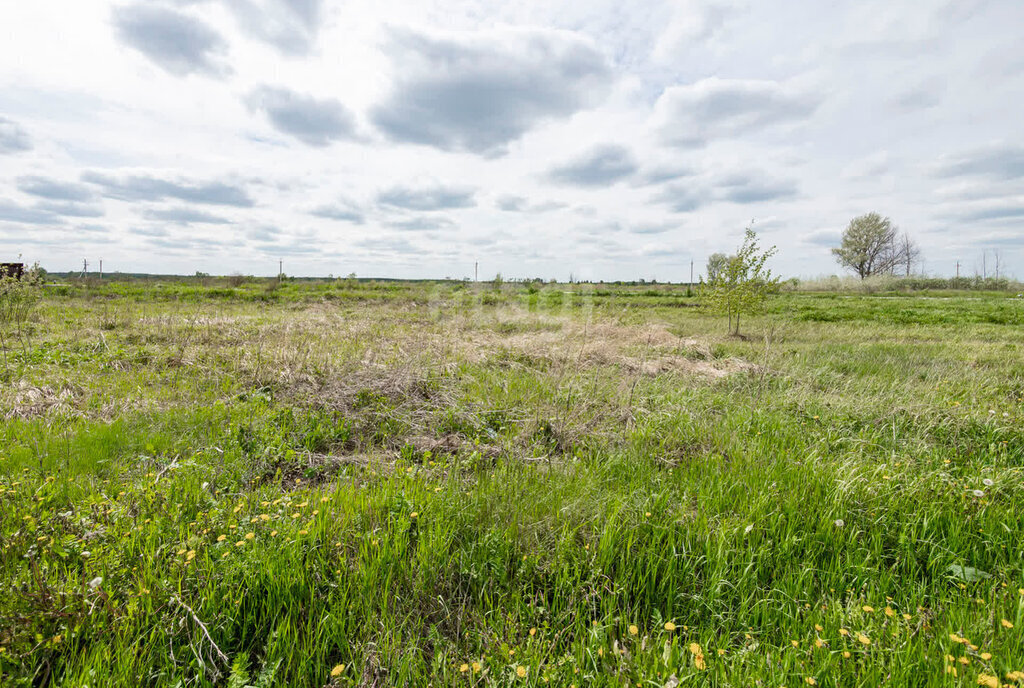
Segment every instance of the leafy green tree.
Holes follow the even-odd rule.
[[[720,252],[715,252],[707,259],[706,270],[708,282],[714,282],[724,270],[730,257],[725,254]]]
[[[767,260],[777,252],[775,246],[763,251],[759,247],[756,232],[747,227],[743,243],[733,255],[729,256],[714,278],[704,285],[702,296],[710,309],[728,316],[730,334],[739,335],[740,314],[761,312],[768,295],[777,291],[779,279],[765,267]]]
[[[28,347],[25,340],[27,322],[41,297],[43,279],[37,262],[19,277],[14,275],[0,274],[0,349],[3,353],[4,366],[6,377],[10,378],[10,369],[7,355],[8,337],[12,335],[19,339],[27,355]]]
[[[831,249],[838,262],[844,267],[851,269],[862,279],[879,274],[891,273],[895,266],[904,261],[897,239],[897,230],[890,219],[873,212],[853,218],[843,233],[841,247]]]

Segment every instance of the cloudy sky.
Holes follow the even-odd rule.
[[[889,216],[922,244],[928,273],[980,270],[984,250],[990,273],[998,250],[1003,271],[1024,278],[1024,4],[1018,0],[904,0],[829,2],[726,0],[541,2],[334,0],[36,0],[0,4],[0,252],[59,270],[80,268],[83,256],[109,271],[274,274],[281,259],[288,274],[417,277],[471,276],[478,260],[481,275],[682,280],[713,251],[733,249],[752,218],[764,242],[780,249],[772,266],[784,275],[814,276],[839,272],[829,252],[850,217],[873,210]]]

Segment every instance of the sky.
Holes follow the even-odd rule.
[[[104,267],[104,271],[276,275],[279,263],[291,275],[438,278],[484,277],[684,281],[701,271],[710,253],[735,249],[751,222],[763,245],[778,247],[770,266],[783,277],[843,274],[830,253],[851,218],[872,211],[887,216],[921,245],[927,274],[995,272],[1024,278],[1024,3],[1017,0],[866,0],[811,3],[792,0],[724,0],[541,2],[341,0],[36,0],[0,3],[0,254],[60,271]]]

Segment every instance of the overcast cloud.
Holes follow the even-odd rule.
[[[0,24],[9,29],[0,45],[0,259],[23,256],[53,270],[74,269],[85,255],[115,270],[274,274],[281,258],[289,274],[432,277],[482,275],[682,280],[711,253],[735,248],[752,218],[765,243],[779,246],[771,268],[785,276],[839,273],[829,251],[852,216],[876,210],[921,240],[929,273],[980,270],[983,252],[1000,251],[1000,264],[1024,278],[1024,155],[1019,122],[1024,96],[1024,4],[1011,1],[873,0],[807,3],[694,0],[630,4],[601,0],[571,6],[537,2],[354,0],[35,0],[0,5]]]

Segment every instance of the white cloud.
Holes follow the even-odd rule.
[[[806,90],[774,81],[725,79],[711,77],[688,85],[670,86],[662,93],[654,107],[654,121],[665,142],[670,145],[685,147],[700,147],[717,138],[730,138],[747,134],[757,134],[770,127],[801,122],[809,117],[819,105],[821,97]]]
[[[227,43],[218,32],[200,19],[181,12],[150,3],[139,3],[114,8],[113,22],[119,38],[126,44],[142,53],[158,65],[173,75],[182,76],[192,73],[203,73],[216,76],[224,74],[227,70],[222,61],[223,54],[227,51]]]
[[[387,46],[396,73],[390,96],[371,111],[374,123],[392,140],[430,145],[445,150],[498,154],[532,127],[548,119],[568,116],[587,106],[597,104],[608,89],[611,74],[602,53],[589,41],[575,34],[547,29],[501,29],[458,34],[428,34],[406,30],[392,31]]]
[[[878,210],[921,239],[930,270],[946,272],[997,244],[1010,271],[1024,277],[1024,155],[1019,144],[1019,105],[1024,98],[1024,47],[1014,29],[1024,23],[1022,3],[870,0],[811,4],[722,0],[655,0],[637,5],[601,0],[569,6],[520,0],[497,4],[474,0],[122,0],[35,0],[0,4],[0,24],[11,29],[0,44],[0,252],[42,261],[49,269],[71,269],[102,248],[105,263],[122,270],[273,274],[282,255],[289,274],[348,274],[423,277],[468,275],[479,261],[482,274],[679,279],[711,252],[734,248],[749,220],[779,252],[772,267],[785,275],[838,272],[828,249],[852,216]]]

